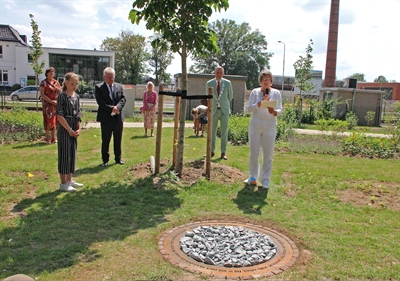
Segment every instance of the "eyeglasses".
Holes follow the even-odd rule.
[[[263,83],[265,81],[266,82],[270,82],[271,80],[271,78],[267,77],[266,77],[262,79]]]

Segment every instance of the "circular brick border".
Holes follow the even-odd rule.
[[[249,223],[245,223],[236,221],[225,221],[215,220],[211,221],[203,221],[190,223],[165,231],[159,241],[159,248],[162,255],[171,263],[185,270],[200,274],[223,279],[252,279],[276,275],[286,270],[294,264],[299,254],[297,247],[288,237],[271,229],[261,226]],[[210,265],[194,260],[181,251],[179,243],[181,238],[187,231],[191,231],[199,226],[225,226],[242,227],[270,236],[277,246],[277,252],[272,259],[264,263],[253,266],[234,268],[236,267],[225,267]]]

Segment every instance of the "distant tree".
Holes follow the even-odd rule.
[[[160,42],[160,40],[163,40],[160,34],[156,33],[155,35],[150,37],[151,48],[150,55],[148,60],[149,64],[153,69],[153,73],[155,76],[155,83],[157,87],[162,80],[164,83],[170,83],[170,74],[166,72],[167,67],[171,64],[173,57],[173,53],[170,49],[168,42]]]
[[[35,74],[35,84],[37,87],[38,83],[38,76],[43,73],[43,69],[45,64],[45,62],[43,59],[40,63],[39,60],[43,53],[41,39],[40,34],[42,33],[39,30],[38,24],[34,21],[34,16],[33,14],[29,14],[29,15],[31,19],[32,35],[32,39],[30,40],[31,44],[29,47],[30,51],[30,55],[32,59],[32,63],[31,64]],[[38,102],[39,90],[37,90],[36,93],[36,111],[38,111]]]
[[[146,38],[140,35],[135,35],[131,30],[122,30],[117,37],[113,38],[108,37],[102,41],[100,48],[102,50],[115,52],[115,64],[116,80],[128,84],[141,84],[143,80],[143,75],[146,71],[144,62],[147,56],[146,49]]]
[[[378,77],[374,79],[374,82],[386,83],[389,81],[385,78],[386,77],[381,75],[379,76]]]
[[[293,65],[295,69],[295,79],[294,86],[298,87],[300,90],[299,114],[300,122],[302,119],[302,97],[303,93],[310,94],[314,88],[312,81],[311,83],[312,78],[313,62],[313,57],[311,54],[313,50],[312,46],[314,41],[311,38],[306,50],[306,57],[300,56],[299,58]]]
[[[214,22],[209,25],[210,29],[216,32],[217,38],[217,45],[220,50],[201,52],[195,52],[193,55],[194,64],[190,69],[191,72],[198,73],[212,73],[217,65],[224,67],[225,74],[238,75],[248,76],[247,85],[248,89],[258,86],[258,76],[261,70],[266,68],[270,69],[269,60],[273,53],[267,53],[267,42],[264,35],[257,29],[252,32],[248,23],[236,24],[234,20],[223,19]]]
[[[142,20],[146,21],[146,28],[160,33],[165,41],[171,44],[171,51],[178,52],[181,57],[182,67],[182,90],[187,90],[187,56],[193,51],[199,52],[206,51],[213,51],[217,50],[216,37],[215,33],[208,28],[208,19],[212,14],[213,10],[220,11],[229,7],[228,0],[199,0],[193,1],[171,0],[158,1],[148,0],[138,0],[133,2],[133,8],[130,12],[129,17],[132,23],[137,24]],[[183,164],[184,137],[186,110],[187,100],[183,99],[181,103],[179,124],[180,123],[178,140],[177,159],[175,168],[175,172],[180,175],[182,174]]]
[[[362,73],[355,73],[353,74],[347,78],[357,79],[357,81],[362,82],[366,82],[365,77],[366,76]]]

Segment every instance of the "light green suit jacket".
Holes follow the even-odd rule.
[[[213,100],[212,105],[213,113],[214,115],[217,110],[218,104],[220,105],[222,113],[225,114],[229,115],[230,113],[230,104],[233,98],[233,91],[231,82],[229,80],[222,78],[221,81],[221,86],[220,95],[218,98],[217,87],[217,82],[215,78],[210,80],[207,82],[206,91],[207,96],[208,94],[208,88],[214,88],[213,95]]]

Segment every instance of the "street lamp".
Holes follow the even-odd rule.
[[[282,84],[282,94],[284,90],[284,77],[285,61],[285,43],[281,41],[278,41],[278,43],[282,43],[284,47],[283,56],[283,69]]]

